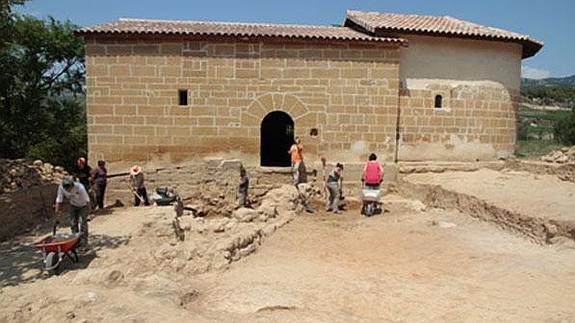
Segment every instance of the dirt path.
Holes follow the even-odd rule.
[[[164,267],[148,268],[152,256],[161,243],[174,241],[167,228],[150,226],[172,215],[171,210],[150,208],[145,211],[121,210],[92,222],[94,253],[79,265],[59,276],[33,280],[37,273],[31,265],[35,255],[25,248],[18,254],[2,246],[0,304],[0,322],[79,322],[288,321],[348,322],[353,321],[485,321],[558,322],[575,320],[575,251],[535,245],[460,213],[434,209],[423,212],[421,203],[390,195],[387,199],[390,212],[370,218],[362,218],[355,209],[339,215],[320,213],[303,215],[265,239],[255,253],[232,264],[228,270],[196,275],[184,275]],[[17,262],[25,254],[27,261]]]

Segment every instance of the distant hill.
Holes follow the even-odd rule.
[[[575,107],[575,75],[561,78],[532,79],[522,78],[521,81],[521,92],[524,102],[540,105],[552,105],[569,108]]]
[[[522,87],[526,86],[549,85],[570,85],[575,86],[575,75],[559,78],[532,79],[526,78],[521,78],[521,83]]]

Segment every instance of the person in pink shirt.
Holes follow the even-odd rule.
[[[369,189],[379,189],[381,183],[383,179],[383,169],[381,165],[377,160],[377,156],[373,153],[369,157],[369,161],[367,161],[365,165],[363,170],[362,181],[365,187]]]

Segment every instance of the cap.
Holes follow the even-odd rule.
[[[65,176],[62,181],[62,186],[66,188],[66,187],[70,187],[74,185],[74,181],[72,177],[70,176]]]

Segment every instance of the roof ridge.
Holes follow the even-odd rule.
[[[292,24],[287,23],[283,24],[266,23],[252,22],[237,22],[215,21],[182,20],[156,19],[133,18],[119,17],[117,22],[148,22],[171,23],[179,23],[200,24],[204,24],[208,25],[210,24],[244,26],[251,26],[274,27],[290,27],[307,28],[312,29],[316,28],[351,29],[351,28],[343,26],[321,25],[314,25]]]
[[[477,27],[482,28],[488,29],[494,31],[506,33],[511,34],[518,38],[530,38],[529,35],[525,34],[521,34],[516,32],[503,29],[496,27],[484,25],[470,21],[457,18],[453,17],[449,17],[451,21],[452,20],[456,20],[455,21],[470,25],[473,25]]]
[[[440,16],[442,15],[434,15],[414,14],[405,14],[401,13],[385,12],[370,11],[352,10],[347,10],[348,14],[350,12],[366,14],[387,15],[391,16],[410,17],[421,17],[434,18],[451,17],[447,15]]]

